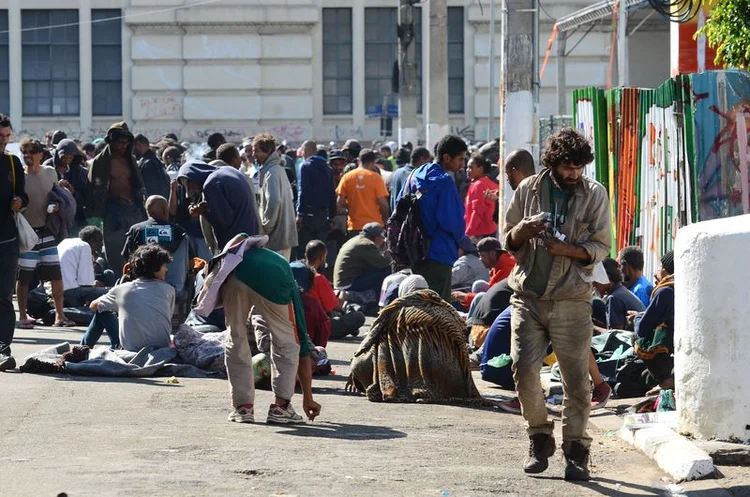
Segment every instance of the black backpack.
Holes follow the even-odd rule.
[[[429,238],[422,224],[419,209],[420,198],[424,195],[424,190],[419,190],[415,193],[411,193],[409,189],[399,200],[394,211],[386,223],[386,247],[394,262],[396,271],[404,267],[414,268],[419,262],[425,261],[429,250]],[[412,172],[407,180],[405,188],[409,188],[410,182],[414,172]]]

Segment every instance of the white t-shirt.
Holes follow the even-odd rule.
[[[95,282],[95,274],[91,249],[90,245],[79,238],[70,238],[62,241],[57,247],[59,256],[64,290],[70,290],[75,289],[81,286],[94,286]]]

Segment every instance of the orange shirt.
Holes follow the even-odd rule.
[[[384,226],[386,221],[382,217],[377,199],[389,197],[384,181],[378,173],[360,167],[345,174],[342,178],[336,191],[340,195],[346,198],[348,207],[348,231],[360,231],[367,223],[376,222]]]

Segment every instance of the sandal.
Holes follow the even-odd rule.
[[[73,327],[77,326],[75,322],[67,318],[64,319],[60,321],[56,321],[53,326],[56,327],[62,327],[64,328]]]
[[[17,327],[17,328],[22,329],[34,329],[34,328],[36,324],[36,320],[34,319],[27,319],[20,321]]]

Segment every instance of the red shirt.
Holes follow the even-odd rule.
[[[331,284],[323,274],[316,273],[314,279],[313,286],[308,295],[310,295],[318,300],[326,313],[329,313],[339,305],[339,300],[334,292]]]
[[[309,337],[312,343],[317,346],[326,347],[330,334],[331,324],[330,319],[323,309],[319,301],[308,294],[301,294],[305,316],[305,320]]]
[[[491,287],[508,277],[516,262],[515,258],[507,252],[502,252],[495,265],[489,272],[490,274],[489,286]],[[464,307],[468,309],[476,295],[475,293],[468,293],[461,304]]]
[[[494,214],[497,207],[497,203],[485,197],[483,193],[487,190],[493,190],[497,189],[497,184],[492,181],[488,176],[484,176],[477,180],[473,181],[469,187],[465,201],[465,233],[469,236],[483,236],[497,233],[498,227],[494,220]]]

